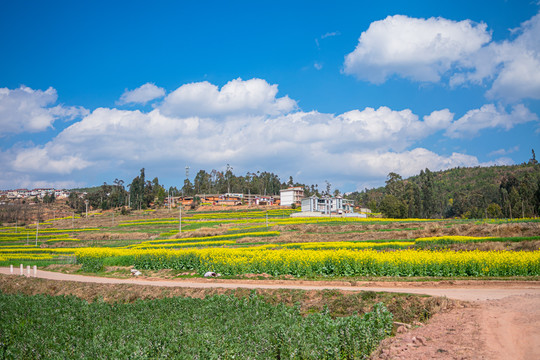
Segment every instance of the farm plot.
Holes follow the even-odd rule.
[[[135,219],[126,217],[108,217],[104,214],[95,217],[97,223],[85,223],[86,228],[61,228],[55,223],[40,231],[39,242],[29,242],[29,230],[14,233],[12,228],[0,228],[0,266],[16,263],[45,265],[64,262],[81,264],[83,271],[98,272],[109,266],[135,266],[140,269],[170,269],[190,271],[201,275],[208,271],[218,272],[227,276],[240,276],[244,274],[269,274],[273,276],[291,275],[298,277],[341,277],[390,276],[401,277],[420,276],[429,277],[452,276],[475,277],[540,276],[539,223],[534,219],[503,221],[428,220],[422,219],[290,218],[291,210],[216,212],[187,214],[182,219],[182,232],[178,231],[179,223],[177,218],[162,216],[168,212],[147,213]],[[513,251],[518,246],[528,251]],[[130,238],[130,234],[137,234],[138,239]],[[468,246],[467,251],[462,251],[461,246]],[[32,240],[38,229],[33,229]]]
[[[5,358],[112,358],[116,359],[195,358],[207,359],[232,358],[266,359],[273,358],[334,359],[342,358],[355,359],[365,359],[392,330],[392,315],[383,304],[376,304],[372,311],[362,316],[357,315],[334,318],[324,312],[302,316],[298,308],[281,305],[271,305],[255,294],[247,298],[221,295],[200,299],[177,297],[154,300],[138,301],[130,304],[98,302],[89,303],[74,297],[7,295],[0,292],[0,313],[2,317],[0,324],[0,357]]]

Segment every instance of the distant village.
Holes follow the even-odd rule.
[[[323,197],[312,196],[308,198],[304,198],[304,188],[297,186],[280,190],[280,195],[268,195],[236,193],[214,194],[198,194],[194,196],[187,196],[165,197],[164,206],[176,206],[180,204],[184,206],[189,206],[196,200],[202,205],[225,206],[239,206],[243,205],[254,206],[289,206],[294,208],[301,207],[302,216],[314,216],[328,214],[334,214],[354,216],[354,205],[353,201],[345,199],[340,196],[332,197],[327,196]],[[36,198],[42,200],[47,197],[57,200],[65,200],[69,198],[71,191],[63,189],[45,188],[30,189],[0,190],[0,202],[3,203],[21,200],[28,200]],[[77,192],[79,197],[83,197],[87,194],[83,192]],[[370,210],[367,209],[357,209],[364,213]]]
[[[0,198],[4,198],[13,200],[16,199],[23,199],[34,198],[43,199],[46,195],[53,196],[58,199],[66,199],[70,196],[70,191],[64,189],[60,190],[52,188],[38,188],[30,190],[26,189],[4,190],[0,190]]]

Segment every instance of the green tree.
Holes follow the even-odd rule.
[[[143,167],[140,171],[140,175],[134,178],[130,186],[129,185],[130,191],[130,197],[131,207],[138,209],[146,208],[146,204],[144,200],[145,192],[145,170]]]
[[[386,184],[386,192],[389,194],[394,196],[398,198],[403,198],[404,186],[402,177],[398,174],[393,172],[390,172],[387,177]]]
[[[380,206],[380,210],[386,218],[405,218],[407,215],[407,208],[406,204],[395,196],[390,194],[384,196],[381,202]]]
[[[497,204],[496,203],[493,203],[489,204],[486,211],[488,216],[488,218],[501,218],[503,215],[501,207]]]
[[[185,179],[184,182],[182,189],[183,196],[187,196],[186,197],[195,195],[194,194],[194,189],[193,185],[189,179]]]
[[[436,199],[435,198],[435,186],[434,181],[433,174],[427,167],[425,170],[420,172],[421,191],[422,197],[422,211],[423,209],[422,218],[430,218],[435,216]]]

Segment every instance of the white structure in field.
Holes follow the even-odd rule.
[[[316,213],[320,213],[328,215],[333,214],[331,213],[342,214],[353,213],[354,203],[352,200],[343,199],[341,196],[335,197],[327,197],[319,198],[315,196],[310,197],[302,199],[302,212]]]
[[[293,204],[300,204],[304,195],[304,191],[303,187],[291,187],[289,188],[280,190],[280,205],[283,206],[290,206]]]

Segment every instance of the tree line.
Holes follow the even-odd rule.
[[[332,190],[331,184],[326,180],[324,189],[319,190],[318,185],[308,185],[300,183],[294,181],[291,175],[287,182],[282,182],[278,175],[267,171],[248,172],[244,175],[235,175],[228,164],[225,171],[219,171],[214,169],[209,172],[202,170],[198,171],[192,182],[189,178],[185,179],[182,187],[172,186],[168,188],[161,184],[156,176],[152,181],[146,179],[145,168],[141,169],[139,174],[127,186],[123,180],[115,179],[112,185],[106,183],[98,187],[86,189],[86,194],[83,198],[76,191],[72,191],[67,201],[69,206],[79,212],[85,212],[87,200],[89,208],[106,210],[111,208],[126,207],[134,209],[146,209],[152,205],[161,207],[168,195],[175,196],[192,197],[196,195],[233,193],[254,194],[273,196],[278,195],[281,189],[293,186],[300,186],[304,188],[306,197],[314,195],[319,196],[340,194],[338,189]]]
[[[458,168],[437,172],[433,172],[428,169],[422,170],[419,175],[404,180],[398,173],[389,173],[384,187],[356,192],[348,196],[360,205],[391,218],[502,218],[537,217],[540,213],[540,166],[533,157],[529,162],[520,165],[465,168]]]

